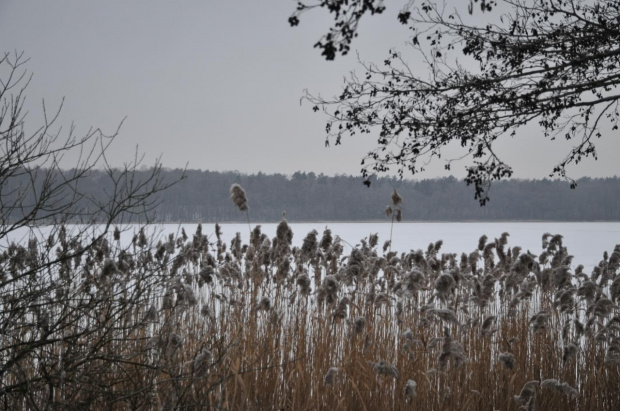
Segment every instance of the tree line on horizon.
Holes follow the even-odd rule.
[[[145,218],[144,210],[131,207],[119,214],[115,222],[245,222],[247,217],[231,204],[229,190],[233,184],[240,184],[248,194],[249,218],[255,222],[276,222],[281,220],[284,213],[288,221],[373,221],[386,219],[385,209],[389,206],[391,193],[396,189],[402,197],[402,219],[409,221],[620,221],[620,177],[578,179],[578,188],[572,190],[566,182],[558,180],[508,180],[494,184],[492,200],[482,207],[474,198],[472,189],[455,177],[415,181],[384,177],[374,178],[370,187],[366,187],[358,176],[337,175],[331,176],[309,172],[297,172],[289,176],[282,174],[245,174],[234,171],[225,172],[175,169],[161,169],[161,182],[173,181],[177,183],[158,193],[147,211],[150,218]],[[97,201],[103,205],[104,199],[119,189],[103,170],[90,170],[73,189],[82,194],[74,199],[76,211],[73,220],[79,223],[80,213],[92,213],[92,202]],[[43,185],[46,179],[28,180],[24,175],[24,180],[14,179],[8,188],[13,195],[20,193],[20,187]],[[151,170],[135,170],[136,178],[147,178]],[[14,209],[10,217],[18,220],[22,211]]]
[[[232,184],[239,184],[247,191],[250,217],[253,221],[268,222],[280,221],[284,212],[288,221],[361,221],[386,219],[385,210],[389,204],[392,191],[396,189],[403,198],[403,220],[416,221],[467,221],[471,220],[490,221],[520,220],[575,221],[620,221],[620,178],[583,178],[578,181],[578,189],[571,190],[568,183],[558,180],[511,180],[494,183],[492,200],[482,207],[474,199],[471,188],[455,177],[414,181],[391,178],[374,178],[371,187],[365,187],[359,177],[342,175],[330,176],[315,173],[297,172],[291,176],[276,174],[185,170],[187,178],[159,195],[161,203],[156,210],[156,221],[163,222],[245,222],[245,215],[231,205],[228,193]],[[179,179],[182,169],[164,171],[165,178]]]

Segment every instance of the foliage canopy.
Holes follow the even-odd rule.
[[[329,117],[326,127],[328,144],[332,139],[338,145],[344,135],[378,132],[377,146],[362,161],[363,176],[395,169],[401,177],[407,171],[413,174],[423,171],[428,158],[440,158],[445,147],[452,142],[459,142],[464,158],[468,158],[466,182],[475,186],[475,197],[484,205],[488,200],[491,181],[511,177],[513,168],[503,160],[494,148],[498,139],[515,135],[518,129],[528,124],[538,124],[545,138],[570,140],[573,146],[549,174],[569,180],[573,189],[577,183],[567,175],[567,167],[587,157],[597,158],[595,140],[602,136],[601,125],[610,121],[612,131],[618,128],[618,94],[616,89],[620,81],[620,1],[572,0],[537,0],[471,1],[462,11],[446,1],[411,1],[398,13],[397,21],[410,27],[412,35],[410,44],[427,68],[422,75],[400,52],[392,50],[381,64],[362,62],[363,76],[352,74],[347,78],[341,93],[330,100],[307,94],[317,112],[321,107]],[[300,2],[289,23],[297,24],[302,13],[313,8],[325,8],[334,17],[334,24],[316,45],[328,60],[347,53],[362,16],[384,12],[383,2],[379,0],[339,0],[335,1]],[[444,166],[449,170],[454,159],[448,159]]]

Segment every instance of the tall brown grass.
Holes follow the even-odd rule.
[[[107,288],[97,282],[92,292],[101,294],[96,311],[79,309],[91,299],[83,290],[86,280],[75,273],[69,299],[47,303],[49,320],[58,325],[47,335],[43,323],[32,316],[13,318],[4,312],[5,333],[0,336],[4,355],[0,407],[7,409],[44,409],[48,406],[67,409],[144,410],[174,409],[269,410],[408,410],[500,410],[537,409],[620,410],[620,319],[616,298],[610,287],[618,282],[619,246],[590,273],[575,269],[560,236],[545,236],[539,256],[508,246],[507,235],[490,242],[484,237],[464,255],[440,254],[442,242],[431,243],[426,251],[387,254],[377,248],[377,236],[369,236],[354,250],[327,231],[319,241],[316,232],[308,234],[302,248],[291,247],[292,229],[283,221],[279,236],[271,240],[256,227],[249,244],[208,241],[200,226],[195,236],[170,237],[151,247],[138,242],[122,253],[111,243],[96,249],[69,270],[80,274],[88,259],[90,272],[109,277]],[[44,344],[15,357],[16,346],[34,336],[44,335]]]

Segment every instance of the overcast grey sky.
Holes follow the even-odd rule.
[[[346,73],[357,68],[355,54],[327,63],[312,46],[329,25],[322,11],[303,15],[299,28],[291,28],[286,21],[296,4],[289,0],[196,0],[192,1],[146,0],[0,0],[0,39],[3,51],[23,51],[31,59],[27,67],[34,75],[28,94],[29,123],[39,125],[41,100],[52,107],[66,98],[60,124],[68,127],[73,121],[80,133],[93,126],[112,132],[123,118],[127,117],[118,139],[111,150],[111,158],[119,163],[129,160],[137,145],[149,164],[160,155],[165,166],[207,169],[291,174],[297,170],[331,174],[359,174],[361,157],[372,147],[375,136],[366,136],[345,140],[342,146],[328,148],[324,146],[324,115],[312,112],[308,103],[299,105],[304,89],[326,96],[337,95]],[[559,145],[540,139],[534,129],[526,131],[500,147],[506,160],[515,167],[516,177],[525,178],[545,177],[564,154]],[[390,47],[406,50],[407,28],[396,23],[396,14],[404,2],[391,0],[384,15],[365,20],[353,48],[367,61],[382,61]],[[609,176],[620,174],[615,157],[620,151],[620,143],[616,132],[599,142],[599,162],[589,161],[573,171],[573,176]],[[439,176],[444,164],[439,163],[420,178]],[[452,172],[461,177],[463,164],[454,164]]]

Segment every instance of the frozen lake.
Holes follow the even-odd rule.
[[[555,222],[496,222],[490,223],[478,222],[456,223],[452,222],[440,223],[404,222],[394,223],[391,249],[400,252],[421,249],[425,250],[429,243],[443,239],[442,253],[471,253],[477,246],[479,238],[483,235],[487,235],[490,241],[500,236],[504,232],[509,232],[508,245],[521,247],[537,255],[542,251],[542,237],[543,233],[560,234],[564,237],[564,246],[568,248],[568,252],[574,256],[573,265],[583,264],[588,272],[602,260],[604,251],[611,252],[616,244],[620,244],[620,222],[595,222],[577,223]],[[379,245],[390,238],[390,222],[348,223],[331,223],[289,223],[294,233],[293,241],[294,245],[300,246],[307,233],[313,229],[318,231],[319,239],[326,227],[330,228],[334,237],[338,236],[352,247],[370,234],[375,233],[379,234]],[[247,224],[221,224],[224,239],[228,242],[238,231],[245,243],[249,239],[248,225]],[[180,231],[180,227],[184,227],[188,235],[195,232],[196,224],[165,225],[162,230],[166,233]],[[275,236],[277,224],[273,223],[251,225],[261,225],[261,230],[271,238]],[[203,233],[214,238],[214,224],[203,224]]]

